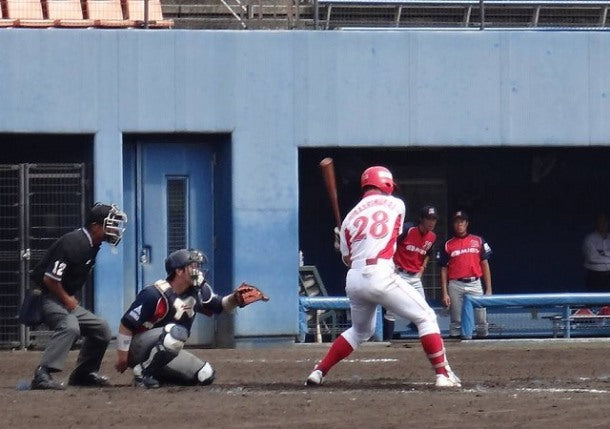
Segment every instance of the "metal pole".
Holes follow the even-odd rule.
[[[149,28],[149,0],[144,0],[144,28],[147,29]]]
[[[27,186],[25,170],[25,166],[20,163],[18,172],[19,176],[19,208],[21,221],[19,225],[19,238],[21,243],[20,266],[20,270],[21,274],[19,295],[21,304],[25,296],[25,292],[29,279],[29,234],[27,233],[28,221],[26,207],[27,197],[29,194],[29,190]],[[20,325],[20,330],[19,334],[20,338],[21,348],[25,348],[29,346],[29,332],[24,325]]]
[[[319,21],[319,7],[318,0],[314,0],[314,29],[316,30],[318,29]]]
[[[480,30],[484,30],[485,28],[485,4],[484,0],[480,0]]]

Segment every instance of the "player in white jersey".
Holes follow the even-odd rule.
[[[405,203],[392,195],[395,186],[391,172],[385,167],[375,166],[365,170],[361,178],[363,198],[349,213],[343,221],[340,232],[340,249],[343,261],[349,268],[346,279],[346,293],[350,303],[352,326],[336,339],[325,356],[316,366],[305,382],[310,386],[321,385],[325,376],[331,368],[373,335],[375,329],[377,305],[381,305],[399,316],[411,321],[417,326],[422,346],[436,373],[436,387],[461,387],[461,382],[448,366],[443,342],[435,314],[422,296],[413,287],[407,287],[405,280],[395,273],[393,260],[397,237],[401,233],[405,214]]]

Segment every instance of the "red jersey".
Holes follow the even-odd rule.
[[[426,257],[432,253],[432,247],[436,239],[436,234],[430,230],[422,233],[419,227],[415,226],[408,229],[407,233],[400,239],[397,246],[397,250],[394,256],[394,261],[397,266],[405,271],[415,273],[421,271]]]
[[[482,274],[481,260],[487,260],[490,256],[492,251],[488,243],[481,237],[474,235],[468,234],[463,237],[454,237],[446,242],[441,257],[441,265],[447,267],[448,280],[464,278],[475,277],[480,278]]]

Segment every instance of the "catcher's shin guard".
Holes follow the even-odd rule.
[[[152,375],[158,370],[162,368],[175,358],[182,349],[186,340],[188,339],[188,331],[183,326],[174,324],[167,324],[164,328],[156,345],[151,350],[148,359],[138,365],[141,369],[142,376]]]
[[[202,368],[198,370],[196,375],[198,384],[203,385],[207,385],[212,384],[215,378],[215,371],[209,363],[210,362],[206,362]]]

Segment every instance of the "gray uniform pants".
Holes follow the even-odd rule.
[[[478,296],[483,295],[481,280],[479,279],[475,281],[467,283],[456,280],[450,280],[448,283],[448,293],[451,301],[450,306],[450,336],[461,336],[461,318],[463,303],[463,299],[464,295],[474,295]],[[488,328],[486,312],[486,308],[475,308],[475,314],[476,334],[480,337],[484,337],[488,335]]]
[[[156,373],[155,376],[159,381],[173,384],[188,385],[194,385],[198,383],[197,375],[206,362],[197,357],[191,353],[182,349],[178,355]],[[129,351],[128,360],[129,366],[133,368],[136,365],[146,361],[149,357],[152,349],[158,342],[164,328],[159,327],[135,335],[132,340]]]
[[[64,369],[66,358],[73,344],[81,335],[85,337],[78,358],[76,367],[73,373],[79,375],[83,375],[99,370],[105,352],[112,335],[107,322],[79,305],[70,313],[55,296],[49,293],[43,293],[43,299],[42,310],[45,323],[53,332],[42,356],[41,365],[56,371],[60,371]]]

